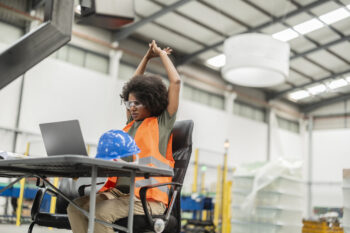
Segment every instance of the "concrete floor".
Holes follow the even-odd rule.
[[[29,224],[25,224],[20,226],[16,226],[13,224],[0,224],[0,232],[3,233],[26,233],[28,230]],[[71,231],[69,230],[56,229],[48,230],[50,229],[46,227],[34,226],[32,233],[71,233]]]

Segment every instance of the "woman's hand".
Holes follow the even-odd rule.
[[[147,52],[147,55],[148,59],[151,59],[155,57],[159,57],[161,53],[167,53],[165,54],[170,55],[172,51],[172,49],[168,47],[163,49],[162,49],[159,47],[157,45],[155,41],[156,40],[152,40],[152,43],[149,44],[149,48]]]
[[[168,47],[163,49],[163,50],[157,46],[156,42],[153,39],[152,43],[149,44],[149,48],[145,55],[142,59],[140,63],[135,71],[134,76],[141,75],[143,75],[145,71],[147,64],[149,61],[151,59],[155,57],[160,57],[160,54],[163,54],[170,55],[172,51],[173,50]]]

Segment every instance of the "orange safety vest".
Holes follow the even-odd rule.
[[[172,154],[172,135],[170,136],[167,147],[166,156],[165,158],[159,151],[159,129],[157,117],[150,117],[143,120],[137,131],[134,139],[137,145],[141,150],[139,154],[139,164],[146,165],[153,167],[170,169],[174,169],[174,160]],[[163,186],[150,189],[147,192],[146,199],[150,200],[163,202],[166,206],[168,203],[168,197],[170,189],[170,186]],[[172,177],[150,177],[148,180],[143,177],[135,177],[135,196],[140,198],[139,192],[141,187],[147,185],[170,182],[172,181]],[[117,181],[117,177],[109,177],[107,181],[100,191],[101,192],[105,191],[116,186]],[[134,122],[134,120],[124,127],[123,131],[128,132]],[[133,158],[135,161],[135,154]]]

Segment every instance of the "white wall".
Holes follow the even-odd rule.
[[[349,121],[349,117],[341,117],[342,114],[349,113],[348,107],[350,103],[348,99],[347,101],[343,101],[319,108],[311,113],[314,116],[322,116],[326,115],[339,114],[338,117],[315,118],[314,122],[313,141],[312,151],[313,150],[312,179],[314,183],[312,187],[312,206],[321,206],[342,207],[343,203],[341,183],[342,183],[342,168],[350,168],[350,155],[349,140],[350,136]]]
[[[26,73],[25,78],[20,122],[19,127],[21,130],[40,133],[38,124],[44,122],[61,121],[73,119],[79,119],[85,141],[96,144],[100,135],[109,129],[116,128],[122,128],[126,120],[124,108],[120,103],[119,93],[120,93],[122,84],[112,77],[64,62],[49,57]],[[17,146],[19,151],[25,146],[23,139],[19,141],[23,143]],[[31,151],[35,154],[43,154],[42,148],[38,151]]]
[[[19,93],[21,82],[21,78],[19,78],[4,88],[0,90],[0,127],[4,127],[14,129],[16,122],[16,118],[18,109]],[[1,33],[0,40],[0,52],[5,50],[18,39],[22,36],[22,30],[16,27],[0,22],[0,29]],[[12,150],[13,132],[0,130],[0,150]]]
[[[224,150],[223,146],[225,139],[229,139],[230,145],[228,156],[228,166],[233,167],[243,163],[249,163],[259,161],[265,161],[267,157],[267,124],[230,114],[224,111],[215,109],[211,107],[182,99],[180,105],[178,116],[178,120],[187,119],[193,119],[195,124],[193,138],[194,144],[194,148],[199,148],[199,163],[208,165],[205,177],[206,184],[210,191],[214,191],[217,174],[216,165],[223,165],[223,158]],[[271,158],[275,159],[281,156],[276,148],[281,147],[285,157],[303,159],[303,139],[300,135],[283,130],[277,129],[278,140],[274,136],[272,139],[272,154]],[[192,181],[193,183],[193,171],[190,167],[189,174],[185,181],[185,192],[190,192]]]
[[[313,206],[329,206],[342,207],[342,192],[341,188],[342,176],[342,169],[346,168],[350,168],[350,148],[349,144],[350,134],[350,129],[336,129],[332,130],[315,130],[313,133],[313,181],[317,183],[313,187]],[[321,182],[329,184],[317,184]]]

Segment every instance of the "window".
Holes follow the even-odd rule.
[[[68,47],[67,60],[69,62],[76,65],[84,67],[85,53],[85,52],[77,48],[73,47]]]
[[[183,84],[183,92],[182,94],[185,99],[194,101],[203,104],[219,109],[224,109],[224,100],[225,102],[224,96],[222,96],[212,93],[205,91],[187,84]]]
[[[281,116],[277,116],[277,118],[278,126],[282,129],[284,129],[292,132],[299,133],[299,123],[298,121],[294,121],[280,117]]]
[[[254,120],[264,122],[266,121],[265,116],[266,116],[266,112],[264,108],[260,108],[255,106],[249,105],[239,101],[236,101],[234,102],[233,113],[239,116],[245,117]]]
[[[94,70],[104,73],[108,73],[109,71],[109,63],[108,59],[106,62],[106,58],[95,54],[89,53],[87,53],[85,59],[85,67]]]
[[[103,73],[108,74],[109,74],[109,57],[105,55],[99,54],[95,52],[80,48],[76,46],[70,45],[66,45],[58,50],[53,54],[51,56],[57,59],[61,60],[83,67]]]
[[[212,95],[210,99],[210,106],[220,109],[224,109],[224,97],[222,96],[216,95]]]

